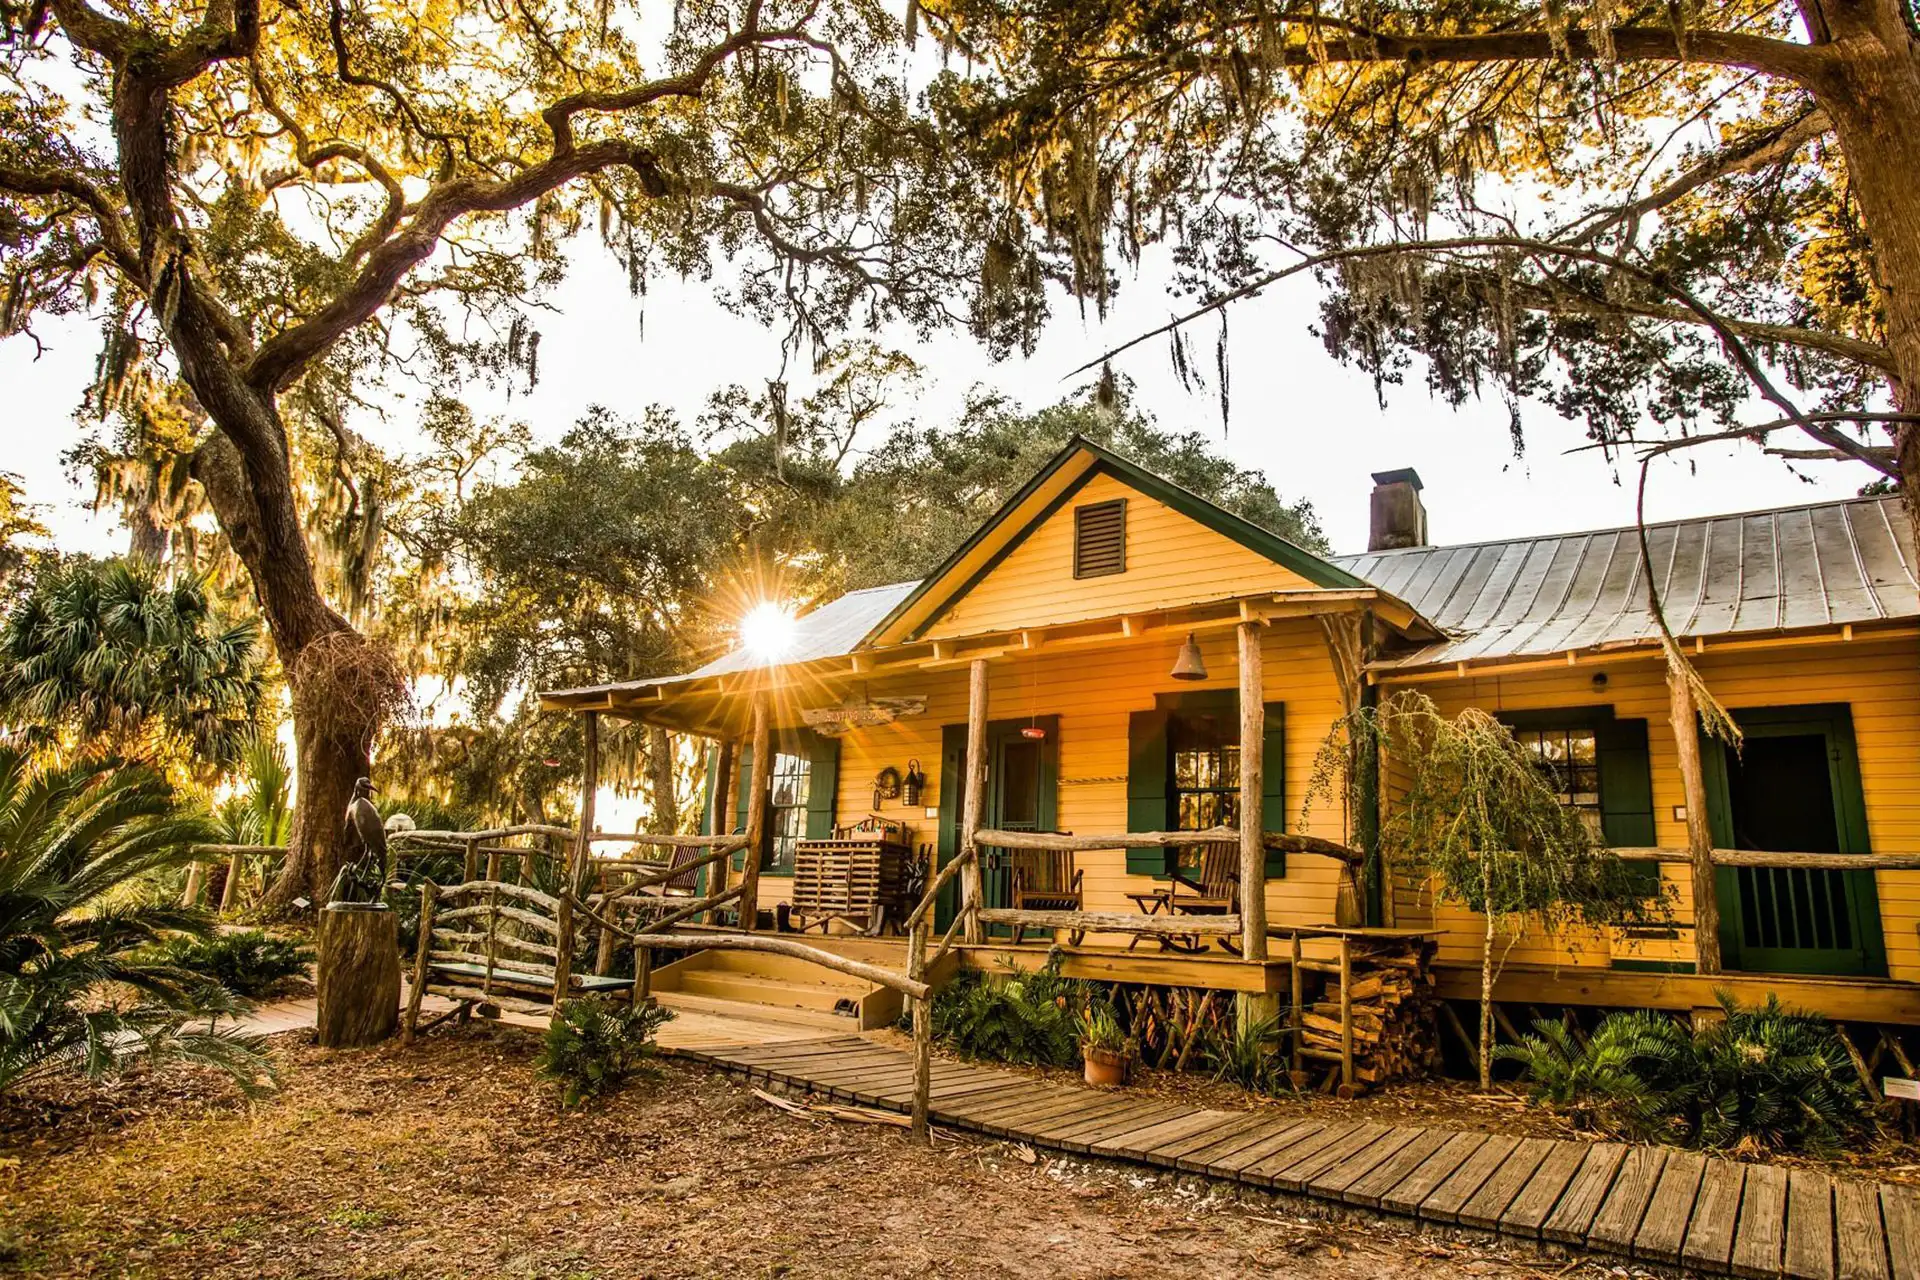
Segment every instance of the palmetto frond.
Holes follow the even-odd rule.
[[[147,766],[99,760],[36,768],[19,747],[0,745],[0,1090],[47,1072],[77,1068],[96,1078],[136,1060],[185,1060],[220,1066],[251,1092],[270,1076],[256,1042],[218,1029],[218,1020],[239,1012],[243,1003],[205,975],[173,963],[156,944],[170,937],[204,935],[211,930],[211,917],[195,909],[126,901],[116,891],[150,873],[191,860],[193,846],[211,835],[208,822],[179,812],[165,778]]]
[[[167,585],[157,567],[139,560],[96,561],[82,558],[61,563],[40,575],[0,628],[0,718],[43,736],[66,730],[128,748],[146,745],[157,734],[185,742],[200,759],[224,764],[234,759],[257,721],[267,690],[266,659],[256,621],[227,622],[215,616],[202,583],[190,577]]]

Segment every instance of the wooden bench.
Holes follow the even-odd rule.
[[[452,1016],[464,1022],[477,1006],[550,1016],[562,1001],[586,994],[636,996],[642,978],[597,977],[574,969],[575,934],[573,903],[523,885],[481,879],[442,889],[428,881],[421,884],[420,932],[402,1038],[408,1039]],[[427,992],[455,1001],[455,1008],[420,1027],[421,1001]]]

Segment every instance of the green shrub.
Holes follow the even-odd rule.
[[[535,1066],[539,1075],[554,1082],[560,1090],[562,1107],[569,1109],[619,1086],[630,1077],[651,1071],[647,1061],[655,1051],[654,1036],[660,1026],[674,1017],[673,1011],[657,1005],[632,1006],[596,995],[565,1003],[547,1031]]]
[[[1059,958],[1055,956],[1041,969],[1027,974],[1013,970],[991,979],[978,973],[963,972],[936,996],[932,1012],[933,1032],[965,1056],[1018,1064],[1066,1066],[1077,1061],[1081,1011],[1089,1004],[1093,984],[1062,978],[1059,973]]]
[[[261,996],[289,978],[304,974],[313,957],[311,952],[292,940],[276,937],[259,930],[218,933],[205,938],[182,938],[174,940],[161,953],[167,964],[208,977],[235,994],[249,998]]]
[[[1828,1153],[1865,1133],[1872,1126],[1868,1099],[1855,1078],[1850,1058],[1829,1021],[1817,1015],[1786,1010],[1773,995],[1755,1009],[1741,1009],[1729,993],[1719,992],[1726,1018],[1691,1031],[1670,1016],[1645,1011],[1609,1014],[1583,1046],[1563,1024],[1543,1020],[1518,1045],[1499,1047],[1498,1056],[1520,1063],[1534,1099],[1563,1112],[1584,1127],[1705,1147]]]

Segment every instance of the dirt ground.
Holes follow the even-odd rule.
[[[531,1070],[534,1039],[516,1028],[478,1025],[415,1046],[329,1056],[285,1036],[277,1048],[286,1086],[274,1099],[248,1106],[215,1078],[183,1070],[137,1078],[107,1090],[45,1089],[0,1110],[0,1273],[55,1277],[500,1277],[587,1280],[693,1276],[1295,1276],[1323,1280],[1621,1275],[1605,1267],[1367,1221],[1332,1222],[1303,1216],[1299,1203],[966,1137],[945,1136],[929,1151],[897,1129],[786,1115],[718,1074],[673,1063],[593,1108],[563,1115]]]

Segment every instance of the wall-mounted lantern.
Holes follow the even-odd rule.
[[[917,759],[912,759],[908,762],[907,771],[901,782],[901,797],[904,805],[910,808],[919,807],[926,780]]]

